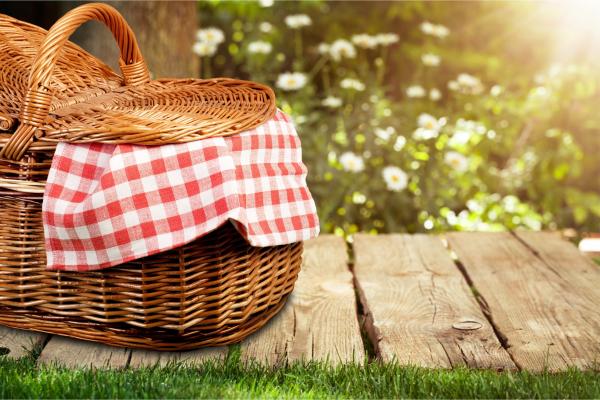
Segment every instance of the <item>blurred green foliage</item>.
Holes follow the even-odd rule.
[[[348,236],[357,231],[382,232],[398,231],[493,230],[521,227],[538,230],[572,227],[581,230],[598,230],[600,219],[600,111],[600,77],[598,66],[584,56],[558,63],[551,57],[558,38],[552,34],[553,15],[540,14],[538,3],[324,2],[289,2],[263,3],[207,1],[199,3],[202,27],[216,27],[224,32],[225,40],[202,57],[202,76],[232,76],[264,82],[277,88],[279,106],[294,117],[303,143],[304,159],[309,169],[309,184],[316,201],[323,230]],[[285,17],[299,14],[309,16],[311,25],[294,28],[295,22]],[[397,34],[399,41],[381,39],[370,44],[368,39],[390,33]],[[281,75],[288,72],[302,73],[303,77]],[[356,34],[369,34],[368,38],[353,38]]]

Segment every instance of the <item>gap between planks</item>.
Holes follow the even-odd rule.
[[[573,367],[584,369],[597,369],[600,358],[600,316],[597,306],[600,302],[600,292],[596,287],[600,279],[600,271],[571,244],[551,233],[538,232],[492,233],[481,234],[461,232],[447,234],[450,247],[457,255],[469,277],[487,305],[498,330],[506,338],[507,348],[515,362],[523,369],[537,372],[545,370],[560,371]]]
[[[354,251],[355,257],[354,272],[357,286],[363,307],[367,314],[367,324],[369,335],[379,357],[385,362],[396,361],[402,364],[433,368],[451,368],[463,366],[501,370],[517,368],[495,335],[493,328],[484,316],[467,283],[438,237],[430,235],[391,234],[376,236],[360,234],[354,237]]]
[[[355,363],[362,364],[365,360],[365,351],[360,332],[352,275],[348,267],[348,252],[344,239],[331,235],[322,235],[318,238],[306,241],[302,268],[294,290],[285,306],[277,316],[258,332],[243,341],[241,345],[241,355],[243,363],[256,362],[272,366],[278,366],[294,362],[325,361],[333,365],[344,363]]]

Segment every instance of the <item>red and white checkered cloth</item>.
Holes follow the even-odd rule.
[[[204,235],[231,220],[252,246],[275,246],[305,240],[318,235],[319,225],[314,202],[306,185],[306,168],[302,163],[300,141],[289,117],[279,110],[274,118],[254,129],[229,137],[210,138],[188,143],[158,146],[60,143],[57,147],[48,178],[43,201],[43,218],[48,269],[84,271],[101,269],[178,247]]]

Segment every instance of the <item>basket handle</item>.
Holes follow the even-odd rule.
[[[145,83],[150,81],[149,73],[145,62],[142,56],[133,31],[118,11],[109,5],[100,3],[90,3],[78,7],[70,11],[57,21],[49,30],[33,62],[28,84],[28,89],[24,97],[20,113],[20,124],[0,153],[0,158],[15,160],[20,159],[28,148],[37,132],[48,116],[53,96],[50,86],[52,74],[57,60],[61,55],[61,49],[75,30],[84,23],[93,20],[101,21],[111,30],[120,50],[120,58],[119,62],[125,85],[136,85]]]

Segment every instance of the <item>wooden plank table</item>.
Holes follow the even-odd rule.
[[[242,342],[240,347],[242,363],[254,362],[275,366],[298,362],[319,361],[333,364],[395,361],[402,364],[436,368],[470,367],[503,370],[560,371],[572,367],[583,369],[599,369],[600,354],[600,268],[583,255],[570,243],[551,233],[520,232],[490,233],[461,233],[440,236],[396,234],[375,236],[358,234],[349,248],[341,238],[325,235],[306,243],[303,268],[293,293],[280,313],[262,329]],[[0,357],[18,358],[36,353],[31,350],[44,346],[37,361],[41,364],[61,364],[69,367],[132,368],[180,362],[194,364],[225,359],[229,350],[225,347],[178,353],[123,349],[92,343],[0,327]],[[375,353],[367,354],[366,348],[373,348]]]

